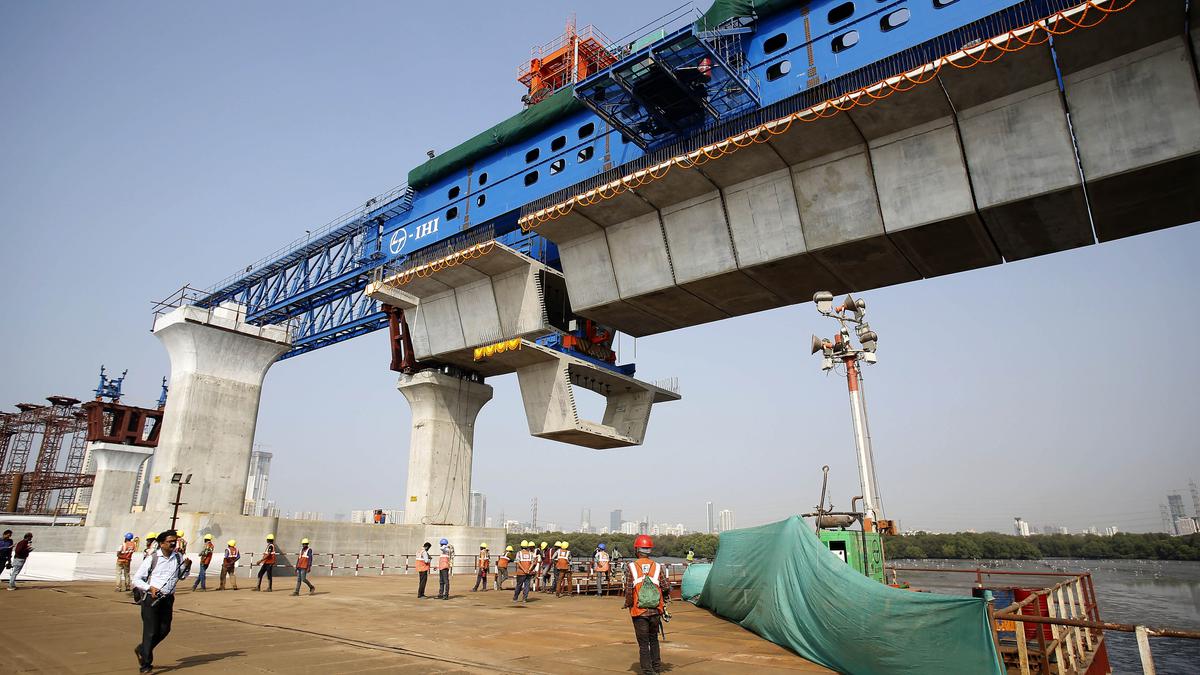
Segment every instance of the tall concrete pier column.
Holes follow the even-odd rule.
[[[467,525],[472,466],[474,425],[480,409],[493,397],[492,386],[446,375],[436,371],[422,371],[414,374],[401,376],[397,386],[412,408],[412,431],[410,443],[405,520],[406,524],[434,524]]]
[[[131,512],[137,475],[140,468],[153,452],[151,448],[110,443],[90,442],[87,451],[95,468],[95,477],[85,523],[88,526],[108,526]]]
[[[170,481],[173,473],[192,474],[191,483],[182,490],[187,511],[232,514],[242,513],[263,380],[269,367],[290,347],[290,334],[284,326],[256,326],[245,322],[244,308],[231,302],[210,310],[184,306],[158,318],[153,330],[169,353],[171,364],[170,389],[152,474],[146,510],[150,512],[170,512],[177,491]]]

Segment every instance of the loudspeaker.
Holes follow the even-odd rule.
[[[813,354],[818,353],[824,349],[824,343],[818,336],[812,335],[811,352]]]

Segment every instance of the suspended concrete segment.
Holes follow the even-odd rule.
[[[185,305],[157,318],[153,331],[167,350],[171,361],[170,386],[159,443],[154,454],[146,512],[151,513],[170,513],[177,489],[170,483],[173,474],[193,475],[186,492],[187,511],[240,515],[242,511],[263,381],[270,366],[290,347],[291,339],[287,327],[277,325],[257,326],[245,322],[245,307],[228,302],[208,310]]]
[[[410,326],[414,351],[418,359],[447,363],[488,376],[517,372],[531,435],[593,448],[609,448],[641,444],[644,438],[652,403],[679,400],[679,394],[626,376],[585,359],[533,343],[532,338],[563,332],[571,310],[561,273],[495,241],[483,243],[434,262],[383,276],[367,286],[366,294],[382,303],[403,309],[412,319]],[[607,398],[606,409],[602,423],[580,420],[571,386],[585,386]],[[414,426],[414,449],[419,440]]]
[[[587,184],[527,209],[520,223],[558,244],[573,311],[624,332],[642,336],[809,300],[815,290],[858,291],[1013,261],[1200,220],[1200,94],[1189,42],[1200,44],[1200,9],[1192,6],[1194,31],[1184,34],[1183,2],[1140,0],[1091,29],[1072,29],[1072,23],[1092,25],[1102,10],[1074,11],[944,57],[872,86],[736,133],[726,140],[672,157],[603,184]],[[1054,66],[1055,55],[1064,78],[1060,92]]]

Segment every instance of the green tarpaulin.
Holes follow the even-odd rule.
[[[692,563],[686,568],[681,585],[681,598],[686,601],[693,602],[697,600],[703,589],[713,564],[703,563]]]
[[[543,130],[561,118],[583,109],[584,105],[573,97],[573,88],[567,87],[536,104],[411,170],[408,175],[408,185],[415,189],[421,189],[441,179],[510,144],[524,140]]]
[[[718,553],[697,604],[799,654],[806,659],[846,674],[907,673],[1003,674],[990,630],[985,600],[895,589],[863,577],[828,551],[799,515],[789,519],[760,527],[729,531],[720,535]]]
[[[695,25],[698,30],[709,30],[714,29],[724,22],[732,18],[742,16],[752,16],[760,19],[777,12],[790,5],[800,4],[801,0],[715,0],[708,10],[702,15]]]

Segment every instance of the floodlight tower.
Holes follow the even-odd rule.
[[[877,336],[865,319],[866,301],[847,295],[841,305],[835,307],[833,296],[829,291],[819,291],[812,296],[819,313],[838,322],[839,328],[833,340],[812,336],[812,354],[822,353],[822,371],[833,370],[836,361],[841,361],[845,367],[862,493],[864,514],[874,523],[879,523],[883,516],[882,504],[879,497],[862,383],[860,362],[873,364],[877,362],[876,351]],[[859,347],[854,347],[849,326],[853,326]]]

